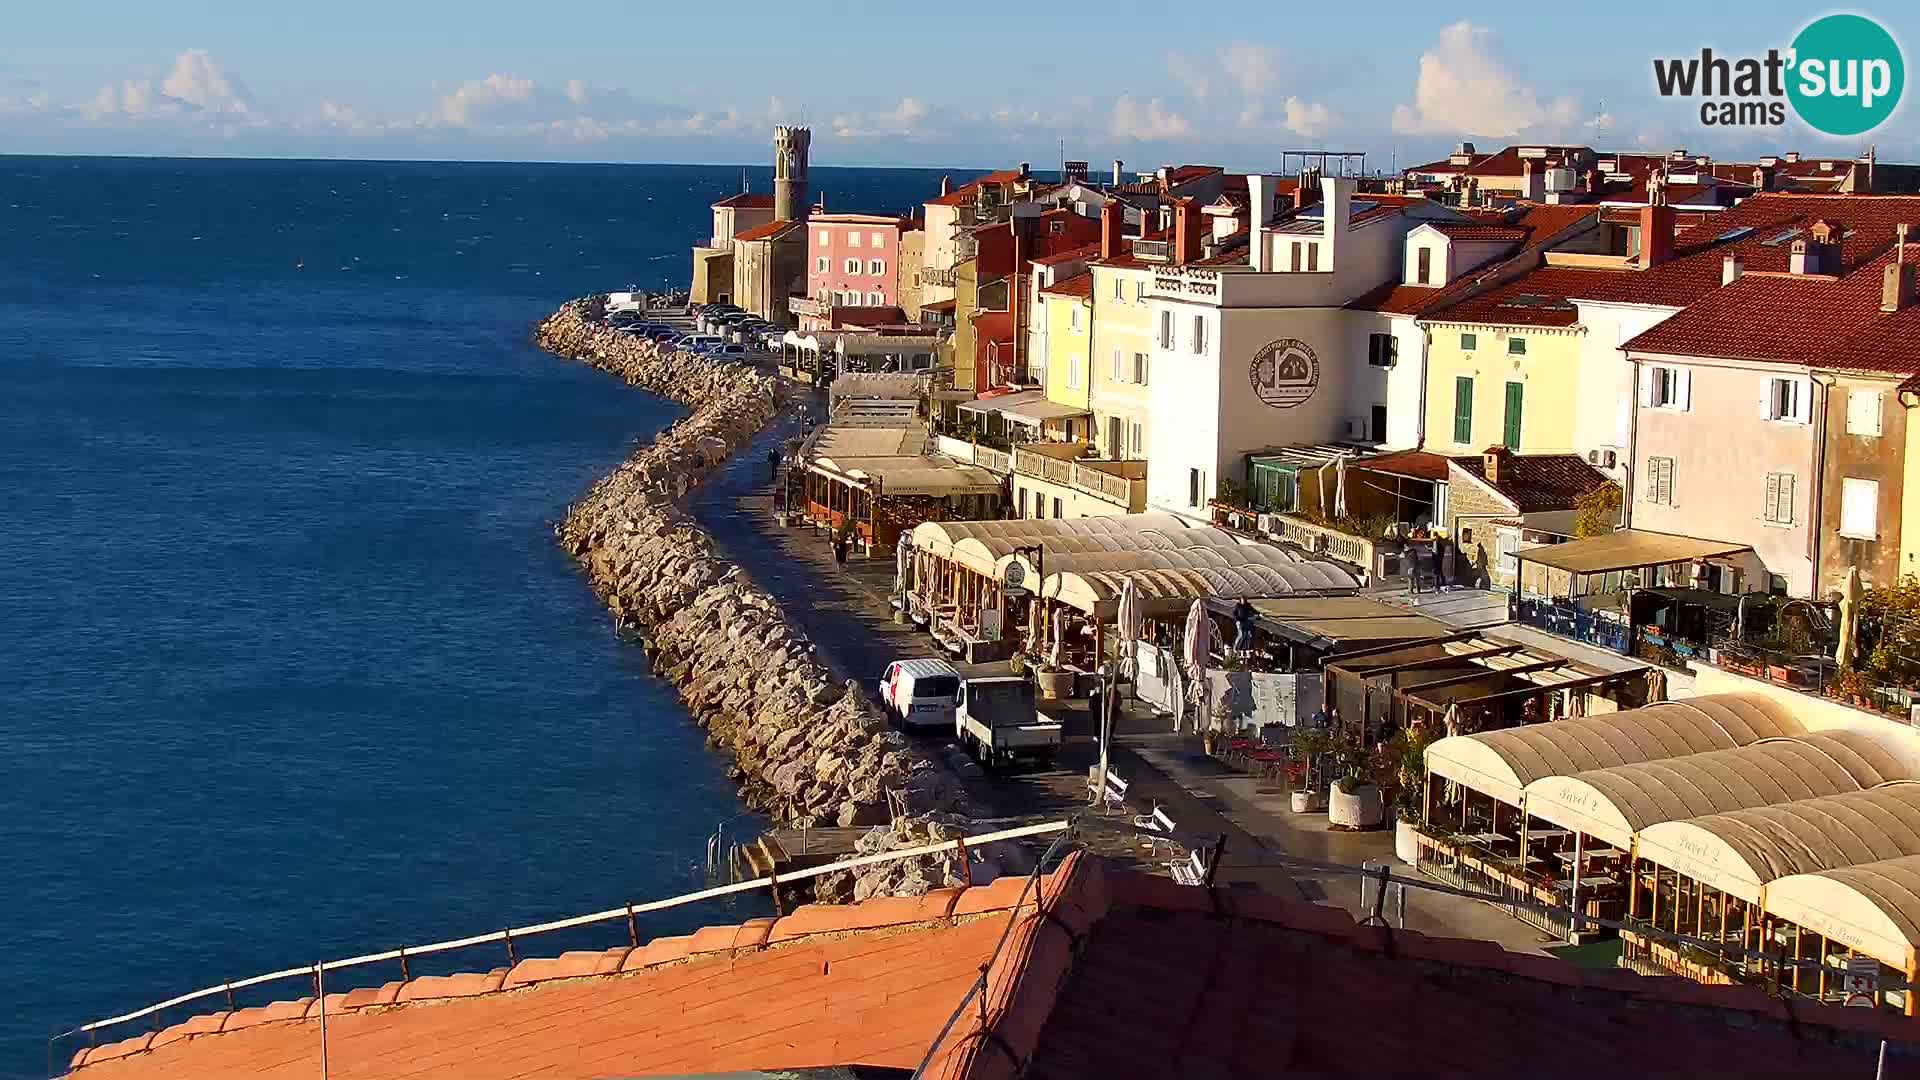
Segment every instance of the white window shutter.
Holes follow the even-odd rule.
[[[1766,477],[1763,514],[1764,520],[1776,522],[1780,520],[1779,506],[1781,491],[1781,475],[1776,473],[1769,473]]]
[[[1651,407],[1653,403],[1653,388],[1655,368],[1643,366],[1639,372],[1639,385],[1638,389],[1639,403],[1642,407]]]
[[[1783,522],[1791,524],[1795,519],[1795,493],[1796,479],[1793,474],[1782,474],[1779,512],[1780,518]]]
[[[1774,409],[1775,384],[1778,380],[1768,379],[1763,382],[1761,390],[1759,406],[1759,414],[1761,418],[1770,420],[1777,418]]]
[[[1690,410],[1691,400],[1691,370],[1687,368],[1676,369],[1678,407],[1684,411]]]

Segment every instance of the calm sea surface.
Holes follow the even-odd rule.
[[[671,693],[610,636],[606,618],[548,531],[567,503],[678,410],[529,345],[529,327],[562,299],[593,290],[684,282],[690,245],[710,229],[709,201],[740,188],[739,168],[0,158],[0,840],[0,1077],[43,1075],[47,1032],[233,977],[598,909],[700,886],[705,836],[742,807]],[[938,189],[936,173],[815,169],[831,208],[900,211]],[[643,937],[744,914],[711,908],[641,926]],[[505,951],[475,949],[413,972],[496,967]],[[538,953],[625,941],[620,927],[525,948]],[[287,982],[241,1004],[304,993]]]

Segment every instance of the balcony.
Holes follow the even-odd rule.
[[[1216,501],[1209,504],[1214,523],[1219,526],[1292,545],[1311,553],[1345,563],[1371,576],[1374,570],[1375,543],[1366,537],[1318,524],[1296,515],[1259,513],[1236,505]]]
[[[802,296],[789,296],[788,309],[791,314],[805,316],[825,316],[829,314],[831,309],[830,303],[826,301]]]
[[[924,286],[943,288],[952,288],[956,286],[957,278],[955,270],[951,268],[941,268],[925,267],[920,272],[921,281]]]
[[[1129,510],[1144,507],[1145,489],[1144,462],[1086,462],[1055,456],[1027,446],[1014,448],[1011,467],[1014,473],[1062,486]],[[1137,471],[1139,476],[1128,475]],[[1064,447],[1072,444],[1056,444]]]

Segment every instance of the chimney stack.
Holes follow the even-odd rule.
[[[1121,252],[1122,235],[1124,219],[1124,204],[1115,196],[1107,200],[1101,208],[1100,219],[1100,255],[1103,260],[1116,258]]]
[[[1114,159],[1112,165],[1112,184],[1117,187],[1124,183],[1124,162],[1120,159]]]
[[[1201,238],[1204,231],[1200,206],[1197,200],[1190,198],[1183,198],[1176,203],[1174,227],[1174,246],[1175,250],[1173,262],[1177,265],[1184,265],[1198,260],[1201,255]]]
[[[1790,251],[1789,266],[1790,273],[1801,275],[1818,271],[1813,268],[1817,265],[1817,256],[1813,256],[1805,239],[1797,239],[1793,241]]]
[[[1723,260],[1722,285],[1730,284],[1739,279],[1744,271],[1744,261],[1741,257],[1729,254]]]
[[[1528,201],[1538,202],[1543,201],[1545,192],[1543,172],[1536,167],[1532,159],[1522,161],[1522,183],[1521,198]]]
[[[1031,169],[1029,162],[1024,161],[1019,163],[1019,178],[1024,180],[1029,178]]]
[[[1663,169],[1649,175],[1647,183],[1648,205],[1641,210],[1640,237],[1640,264],[1643,269],[1662,264],[1672,257],[1675,232],[1675,213],[1667,203],[1665,191],[1666,178]]]
[[[1887,313],[1897,312],[1912,304],[1915,297],[1915,266],[1906,262],[1905,251],[1909,225],[1901,224],[1896,227],[1897,240],[1895,261],[1887,266],[1883,273],[1883,286],[1881,310]]]
[[[1483,453],[1483,464],[1486,480],[1491,484],[1499,484],[1503,464],[1510,455],[1509,449],[1503,445],[1498,445],[1486,449]]]
[[[1247,177],[1249,204],[1249,261],[1251,269],[1256,272],[1266,271],[1266,246],[1262,231],[1272,209],[1272,179],[1264,175],[1250,173]]]

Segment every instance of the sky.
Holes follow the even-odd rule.
[[[1870,138],[1832,139],[1799,127],[1716,129],[1700,125],[1696,105],[1658,97],[1651,74],[1654,55],[1757,54],[1786,45],[1818,8],[1760,0],[1731,5],[1614,3],[1598,13],[1570,13],[1565,5],[1404,4],[1391,2],[1292,4],[1214,0],[1202,8],[1129,0],[1066,8],[832,0],[821,4],[609,2],[286,0],[264,3],[68,1],[10,7],[0,43],[0,153],[737,163],[766,162],[772,124],[807,123],[814,129],[813,162],[820,165],[971,167],[1126,159],[1130,170],[1188,161],[1272,170],[1286,149],[1365,151],[1367,169],[1389,169],[1438,158],[1464,139],[1483,149],[1517,142],[1570,141],[1606,149],[1675,150],[1734,157],[1793,149],[1839,157],[1875,142],[1883,160],[1920,160],[1920,110],[1906,104]],[[1920,41],[1920,5],[1844,8],[1877,18],[1904,43]]]

